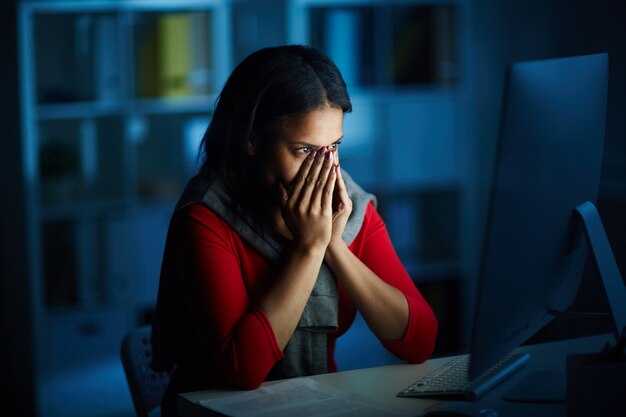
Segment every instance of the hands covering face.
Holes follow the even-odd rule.
[[[336,244],[342,241],[342,235],[352,208],[352,203],[348,196],[338,163],[337,153],[335,149],[322,148],[316,152],[311,152],[302,164],[293,182],[286,189],[281,183],[281,212],[286,225],[291,233],[295,244],[310,248],[321,247],[326,248],[330,244]]]

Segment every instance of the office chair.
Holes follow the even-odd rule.
[[[127,381],[136,412],[138,417],[147,417],[160,406],[162,397],[168,384],[170,375],[166,372],[155,372],[150,368],[150,364],[152,357],[152,349],[150,341],[151,326],[143,326],[133,330],[126,335],[122,342],[121,349],[121,357]]]

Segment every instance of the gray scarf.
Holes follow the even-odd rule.
[[[275,364],[268,376],[268,380],[327,373],[327,333],[336,331],[338,327],[338,289],[334,275],[327,265],[323,263],[313,289],[294,333],[284,350],[284,359]],[[196,176],[190,180],[177,205],[176,211],[191,204],[200,202],[220,216],[238,235],[260,253],[270,264],[277,265],[289,248],[290,241],[272,229],[267,228],[261,232],[251,219],[240,212],[232,209],[232,201],[226,191],[223,182],[218,179],[211,180],[201,176]],[[377,204],[374,196],[363,191],[346,173],[342,171],[348,193],[353,203],[353,209],[346,226],[343,236],[344,241],[349,245],[360,231],[368,202],[372,201]]]

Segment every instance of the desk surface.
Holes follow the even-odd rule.
[[[513,403],[502,400],[502,396],[521,379],[530,372],[541,371],[565,371],[566,354],[573,353],[599,352],[607,341],[614,341],[613,335],[602,335],[520,347],[516,351],[529,353],[531,358],[525,367],[480,399],[477,403],[497,410],[500,417],[534,416],[558,417],[566,415],[565,404],[543,404]],[[407,364],[393,365],[326,374],[307,377],[343,390],[375,400],[381,403],[415,411],[416,415],[440,401],[436,400],[396,397],[397,393],[411,384],[421,377],[431,372],[451,359],[450,357],[427,360],[424,364],[415,365]],[[210,411],[198,404],[199,401],[233,394],[241,391],[225,390],[203,390],[179,395],[179,413],[185,417],[196,417],[212,415]],[[279,381],[271,381],[263,384],[264,387]]]

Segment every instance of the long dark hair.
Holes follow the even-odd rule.
[[[218,98],[212,120],[202,140],[201,151],[204,161],[201,170],[202,174],[222,179],[235,205],[257,219],[261,218],[259,199],[260,179],[257,157],[251,157],[247,152],[249,142],[261,155],[274,141],[277,131],[286,120],[324,107],[340,108],[344,113],[351,112],[352,106],[343,78],[334,63],[322,53],[311,47],[296,45],[262,48],[248,56],[234,69]]]

